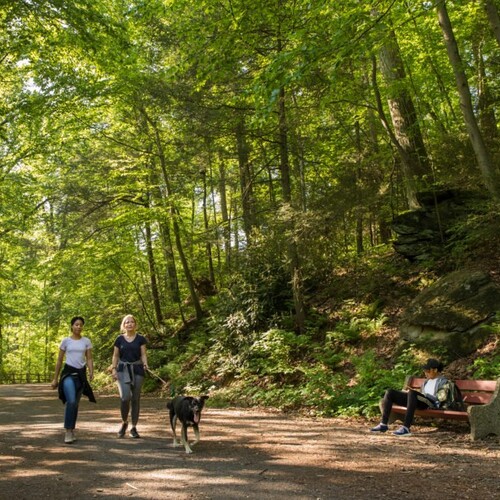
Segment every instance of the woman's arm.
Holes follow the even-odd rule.
[[[148,368],[147,353],[145,344],[141,345],[141,360],[145,369],[147,370]]]
[[[113,350],[112,363],[112,375],[113,379],[117,380],[117,367],[119,360],[119,348],[115,346]]]
[[[62,366],[65,353],[66,352],[61,349],[59,349],[58,357],[56,362],[54,378],[51,384],[51,386],[53,389],[57,388],[58,384],[58,379],[60,371]]]
[[[93,362],[92,349],[90,348],[86,350],[86,356],[88,371],[89,380],[92,380],[93,378],[94,371]]]

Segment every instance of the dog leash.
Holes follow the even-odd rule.
[[[158,375],[148,368],[146,368],[146,371],[155,378],[162,382],[165,385],[170,385]]]
[[[146,371],[152,376],[157,379],[166,387],[170,389],[170,392],[172,396],[174,393],[174,386],[170,384],[158,375],[148,368],[146,368]]]

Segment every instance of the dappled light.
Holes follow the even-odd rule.
[[[300,500],[418,498],[500,499],[498,476],[500,420],[500,1],[222,0],[13,0],[0,2],[0,496],[8,498],[195,500],[296,498]],[[412,413],[417,392],[401,393],[408,377],[422,378],[423,361],[430,358],[440,359],[446,379],[490,385],[461,401],[436,400]],[[200,423],[201,442],[174,447],[166,400],[182,395],[209,397]],[[184,426],[192,419],[191,437],[197,432],[198,410],[169,406]],[[379,401],[390,387],[399,392],[397,406],[387,397],[380,425]],[[390,419],[402,411],[407,418],[396,437]]]
[[[488,440],[476,445],[470,441],[466,426],[456,429],[419,425],[418,437],[399,439],[369,434],[367,421],[355,420],[310,418],[287,415],[277,411],[205,408],[200,425],[201,439],[189,456],[182,447],[173,448],[163,398],[144,397],[140,427],[142,439],[116,439],[116,432],[120,421],[116,397],[98,397],[97,405],[81,405],[76,443],[66,446],[63,441],[61,404],[47,387],[27,386],[0,386],[0,403],[6,411],[0,414],[2,476],[0,480],[3,494],[23,498],[34,493],[57,499],[67,498],[67,488],[73,488],[72,498],[122,498],[161,499],[216,498],[220,499],[259,498],[271,500],[277,498],[355,499],[387,498],[387,492],[402,474],[439,482],[446,476],[461,492],[461,498],[492,498],[491,493],[500,492],[496,471],[500,454],[499,442]],[[36,392],[43,403],[42,408],[32,404],[30,396]],[[13,409],[19,422],[10,421]]]

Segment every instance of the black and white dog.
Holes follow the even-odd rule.
[[[198,443],[200,439],[199,424],[201,417],[201,413],[206,400],[209,396],[205,395],[199,397],[179,396],[167,402],[167,406],[169,413],[170,424],[174,435],[173,446],[177,447],[176,424],[178,419],[182,423],[181,437],[181,441],[185,448],[186,453],[193,453],[188,440],[187,433],[188,426],[192,426],[195,434],[195,440],[192,444]]]

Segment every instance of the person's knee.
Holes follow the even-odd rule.
[[[417,395],[418,395],[416,391],[409,390],[407,395],[408,401],[417,401]]]
[[[393,401],[392,400],[394,399],[394,395],[398,392],[394,389],[387,389],[384,396],[384,399]]]
[[[66,403],[68,405],[75,405],[77,401],[76,396],[73,391],[69,391],[65,393]]]
[[[66,404],[69,409],[76,409],[78,406],[78,402],[75,400],[68,400]]]

